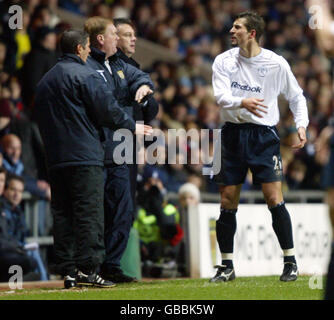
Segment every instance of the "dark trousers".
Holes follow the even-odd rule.
[[[128,164],[130,180],[131,195],[134,207],[135,209],[136,207],[136,198],[137,182],[138,166],[135,162],[134,164]]]
[[[110,165],[105,168],[105,188],[104,199],[105,221],[105,238],[106,256],[103,265],[103,269],[107,271],[114,267],[120,267],[120,261],[126,248],[131,228],[133,223],[134,215],[133,201],[132,200],[128,166],[125,164],[123,165]]]
[[[54,252],[57,272],[63,275],[72,274],[76,268],[85,273],[90,273],[96,270],[102,262],[104,257],[104,249],[103,232],[104,228],[103,217],[103,191],[104,183],[103,168],[98,166],[72,166],[54,170],[50,170],[50,180],[52,200],[51,201],[51,210],[54,220]]]

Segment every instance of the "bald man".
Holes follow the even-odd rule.
[[[21,141],[17,135],[13,134],[6,134],[1,140],[1,145],[2,149],[12,161],[13,163],[17,163],[20,159],[21,154],[22,150],[22,146]]]
[[[22,144],[20,138],[14,134],[7,134],[3,136],[0,142],[1,150],[2,155],[3,153],[3,167],[9,172],[20,176],[24,179],[25,183],[25,188],[27,191],[41,199],[50,200],[50,186],[46,181],[42,180],[37,180],[31,177],[24,172],[24,166],[21,160],[22,148]]]

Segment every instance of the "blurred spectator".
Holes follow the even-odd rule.
[[[19,70],[23,65],[25,56],[31,51],[31,40],[30,36],[28,32],[28,27],[30,23],[30,15],[28,10],[27,7],[23,7],[23,28],[21,29],[17,29],[14,36],[17,48],[16,55],[16,69]]]
[[[6,181],[6,172],[4,168],[0,166],[0,282],[7,282],[11,276],[9,273],[9,268],[14,265],[18,265],[21,266],[23,273],[23,280],[33,280],[34,275],[33,270],[37,268],[37,264],[35,260],[27,254],[22,245],[9,233],[6,215],[7,214],[3,211],[5,206],[4,202],[4,198],[2,197]],[[37,273],[36,279],[41,279]]]
[[[49,184],[45,181],[41,180],[36,180],[32,177],[26,174],[25,171],[24,166],[21,160],[22,145],[20,139],[16,135],[12,134],[7,134],[0,140],[1,150],[4,158],[3,160],[3,164],[7,171],[13,174],[15,174],[23,177],[26,185],[26,190],[32,194],[42,199],[50,200],[51,197]]]
[[[20,158],[24,166],[24,170],[26,174],[37,180],[47,180],[47,172],[45,163],[45,154],[43,145],[39,130],[35,122],[30,121],[26,119],[17,119],[15,118],[10,121],[8,130],[9,129],[8,133],[12,133],[19,137],[21,141],[21,145],[22,149]]]
[[[36,5],[33,12],[32,13],[30,18],[29,31],[32,43],[38,43],[39,39],[38,40],[39,34],[39,30],[44,27],[49,27],[49,25],[51,17],[51,13],[47,5],[39,4],[37,5]]]
[[[195,206],[199,204],[200,200],[200,192],[197,186],[191,183],[184,183],[179,189],[178,193],[180,206],[183,208],[185,208],[189,206]]]
[[[183,237],[183,231],[180,225],[180,216],[176,207],[166,201],[165,196],[165,189],[160,179],[153,177],[149,177],[145,182],[138,195],[138,202],[139,208],[137,217],[134,223],[134,227],[138,229],[140,240],[141,258],[143,262],[143,275],[157,277],[171,275],[175,276],[177,273],[177,265],[176,261],[178,257],[180,244]]]
[[[39,28],[36,32],[36,42],[33,48],[25,58],[24,65],[22,69],[21,79],[23,91],[22,92],[24,102],[27,107],[31,109],[33,102],[36,88],[39,81],[47,71],[51,69],[55,65],[57,61],[56,48],[56,43],[57,39],[55,30],[45,26]]]
[[[198,122],[200,127],[206,129],[214,129],[218,127],[220,122],[219,112],[219,108],[218,107],[212,98],[211,97],[209,98],[203,99],[198,111]]]
[[[9,81],[9,87],[4,87],[2,91],[2,100],[0,97],[0,138],[9,133],[14,133],[19,137],[22,143],[22,154],[21,159],[24,165],[26,173],[36,179],[46,179],[45,156],[41,138],[37,126],[34,122],[30,121],[28,117],[25,113],[25,108],[21,96],[21,87],[18,81],[12,76]]]
[[[305,179],[306,171],[307,170],[306,166],[302,161],[298,160],[297,160],[293,162],[292,162],[288,169],[288,173],[286,178],[289,190],[295,190],[302,189],[303,183]]]
[[[178,192],[179,188],[183,184],[187,181],[188,174],[186,170],[184,165],[186,162],[185,156],[183,152],[179,152],[175,154],[175,158],[171,158],[169,163],[167,167],[168,175],[168,181],[166,187],[169,192]]]
[[[56,11],[58,7],[58,0],[41,0],[41,4],[46,6],[48,8],[49,14],[49,18],[48,25],[50,28],[54,28],[62,21],[56,12]]]
[[[48,223],[47,219],[48,207],[49,209],[48,203],[51,199],[51,192],[49,183],[43,180],[38,180],[32,177],[25,172],[24,166],[21,160],[22,145],[20,139],[16,135],[12,134],[6,134],[0,141],[1,151],[3,155],[3,165],[6,170],[10,173],[19,176],[23,179],[25,186],[25,190],[38,199],[38,230],[40,235],[46,235],[48,232]]]
[[[24,183],[23,179],[18,176],[14,175],[7,175],[5,187],[3,194],[3,211],[2,211],[7,222],[8,233],[15,239],[20,246],[24,248],[25,252],[36,261],[37,265],[38,272],[40,273],[40,280],[48,280],[48,275],[46,269],[42,260],[39,252],[37,243],[26,243],[26,237],[28,234],[28,230],[26,226],[24,214],[20,206],[24,189]]]
[[[109,6],[104,3],[101,2],[96,4],[95,5],[92,10],[90,16],[97,16],[102,17],[108,19],[110,18],[110,10]]]
[[[188,178],[187,182],[194,184],[199,190],[202,190],[203,188],[203,180],[201,175],[195,174],[190,174]]]
[[[5,62],[6,52],[7,50],[6,45],[5,43],[0,41],[0,72],[3,72],[5,67]],[[2,79],[1,81],[0,79],[1,83],[3,83]]]
[[[85,12],[84,1],[82,0],[59,0],[59,6],[75,14],[78,14],[83,15]]]
[[[189,241],[187,231],[189,230],[188,219],[188,210],[189,208],[198,206],[201,200],[200,191],[198,187],[195,184],[187,182],[180,187],[178,193],[178,207],[180,214],[180,224],[182,229],[185,230],[185,234],[180,245],[180,252],[178,257],[178,261],[179,269],[182,275],[186,275],[189,276],[189,264],[187,267],[188,254],[187,249],[186,242]]]
[[[332,226],[332,231],[334,228],[334,152],[334,123],[333,118],[334,114],[332,111],[332,117],[329,118],[326,126],[320,133],[319,137],[315,143],[317,156],[324,165],[322,186],[326,191],[326,201],[328,205],[330,218]],[[327,56],[332,57],[334,56],[334,47],[333,42],[334,38],[333,25],[334,21],[333,10],[333,6],[332,2],[316,0],[308,0],[306,4],[308,8],[316,6],[321,15],[321,19],[322,27],[314,30],[318,46]],[[331,254],[328,267],[326,286],[324,294],[324,300],[334,300],[334,243],[332,237]],[[329,96],[333,93],[329,91]],[[331,103],[331,104],[333,108],[333,103]]]
[[[33,14],[35,10],[36,7],[40,4],[40,0],[28,0],[24,2],[28,5],[27,6],[29,14]]]

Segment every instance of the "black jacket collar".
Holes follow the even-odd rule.
[[[119,57],[121,59],[125,62],[132,65],[133,66],[139,69],[140,67],[140,65],[133,59],[128,57],[122,50],[118,48],[118,50],[116,54],[118,58]]]
[[[80,57],[74,54],[67,53],[65,54],[59,59],[60,61],[69,60],[73,60],[79,63],[84,65],[85,63]]]
[[[91,51],[90,56],[101,64],[103,65],[106,59],[105,56],[106,56],[104,52],[94,47],[91,47]],[[112,56],[108,58],[109,62],[111,62],[119,57],[115,55]]]
[[[91,57],[99,62],[99,63],[103,65],[106,59],[105,58],[105,53],[98,49],[94,47],[91,47],[91,54],[90,52]]]

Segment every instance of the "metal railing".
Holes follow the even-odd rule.
[[[30,243],[31,242],[36,242],[40,245],[53,245],[53,236],[39,236],[39,218],[38,199],[34,197],[28,192],[24,192],[23,195],[24,211],[26,224],[32,235],[26,238],[26,242]]]
[[[38,199],[34,198],[28,193],[24,193],[24,198],[25,216],[27,225],[31,232],[31,236],[27,238],[27,242],[36,242],[40,245],[53,245],[53,236],[40,236],[38,230],[39,221],[38,210]],[[325,201],[325,192],[317,190],[305,190],[303,191],[290,191],[284,194],[285,201],[289,203],[306,203],[315,202],[320,203]],[[248,203],[252,204],[261,201],[263,202],[263,195],[261,191],[243,191],[240,198],[242,203]],[[201,193],[201,202],[212,203],[220,203],[220,195],[211,193]],[[174,192],[170,192],[168,195],[168,199],[174,202],[178,202],[178,194]]]
[[[324,191],[316,190],[299,190],[297,191],[290,191],[284,194],[284,199],[286,202],[303,203],[316,202],[320,203],[325,201],[325,197],[326,193]],[[262,191],[252,190],[254,191],[242,191],[240,197],[241,203],[255,203],[258,201],[263,201],[263,195]],[[220,197],[219,193],[201,193],[201,202],[210,203],[208,202],[216,203],[220,203]],[[178,201],[178,194],[174,192],[170,192],[172,193],[168,193],[168,199],[174,201]]]

